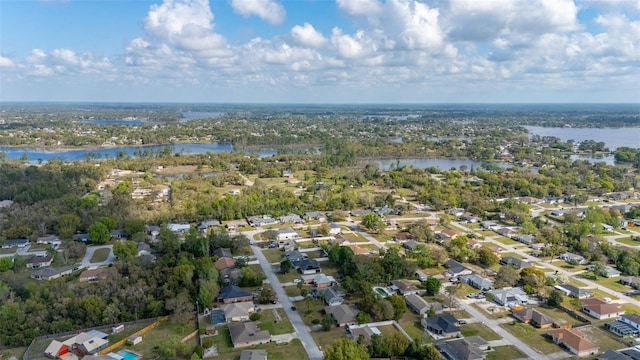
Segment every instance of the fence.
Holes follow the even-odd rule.
[[[166,315],[165,317],[159,318],[153,323],[147,326],[133,334],[132,335],[136,336],[140,336],[151,330],[156,327],[162,322],[167,320],[168,318]],[[129,340],[126,338],[117,342],[98,352],[99,355],[103,355],[107,354],[113,350],[124,345]]]
[[[34,338],[31,343],[27,348],[23,356],[23,360],[28,360],[45,357],[44,353],[31,354],[32,347],[39,341],[55,338],[59,338],[78,334],[82,332],[87,332],[93,330],[109,330],[113,327],[119,325],[123,325],[128,326],[142,323],[146,323],[152,321],[158,322],[167,318],[165,317],[161,318],[150,318],[137,320],[121,323],[111,324],[88,328],[81,329],[62,333],[50,334],[39,336]]]
[[[591,321],[587,318],[583,316],[579,313],[575,311],[569,309],[563,306],[559,306],[558,309],[566,313],[572,317],[583,323],[577,325],[571,326],[574,328],[582,327],[584,326],[591,325]]]

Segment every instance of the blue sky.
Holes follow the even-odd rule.
[[[551,102],[640,102],[640,2],[635,0],[576,1],[572,0],[241,0],[77,0],[0,0],[0,101],[82,101],[346,103]]]

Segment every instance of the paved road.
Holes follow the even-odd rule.
[[[530,358],[538,360],[550,360],[550,358],[543,354],[539,353],[501,327],[498,321],[488,318],[480,311],[468,304],[463,300],[458,300],[459,307],[461,307],[466,311],[474,318],[479,320],[503,338],[508,343],[516,347]]]
[[[116,257],[113,252],[113,245],[105,245],[101,246],[91,246],[87,247],[85,255],[82,261],[82,266],[83,268],[107,266],[115,261]],[[103,249],[104,248],[109,248],[110,252],[106,260],[102,262],[94,263],[90,262],[91,258],[92,258],[95,251],[99,249]]]
[[[280,283],[270,264],[258,246],[252,245],[253,251],[273,289],[282,305],[284,310],[287,315],[300,339],[305,350],[311,360],[322,360],[324,357],[323,353],[321,352],[311,334],[309,327],[304,324],[299,314],[295,311],[291,310],[292,304]]]

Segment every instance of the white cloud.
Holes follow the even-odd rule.
[[[322,47],[327,41],[323,34],[315,29],[311,24],[305,22],[302,26],[298,25],[294,26],[291,30],[291,36],[294,41],[300,45],[308,47],[317,48]]]
[[[286,16],[286,11],[282,5],[272,0],[231,0],[231,5],[235,11],[245,17],[255,15],[261,18],[271,24],[281,24],[284,20]]]
[[[353,36],[344,34],[343,33],[342,29],[336,27],[332,31],[331,41],[338,53],[339,57],[350,59],[360,58],[368,54],[373,50],[375,51],[375,47],[372,44],[371,40],[367,39],[364,31],[358,31]]]
[[[378,16],[382,11],[382,4],[377,0],[337,0],[338,9],[339,8],[345,12],[350,15],[355,15]]]
[[[2,56],[0,56],[0,68],[10,68],[15,66],[15,64],[10,58]]]
[[[224,37],[214,32],[213,21],[214,17],[207,0],[164,0],[161,5],[152,5],[143,23],[147,33],[158,39],[165,41],[179,49],[186,51],[201,52],[210,56],[229,56],[227,44]]]

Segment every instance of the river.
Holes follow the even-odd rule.
[[[532,134],[543,136],[553,136],[558,138],[564,142],[571,140],[578,142],[586,140],[593,140],[597,142],[602,141],[612,151],[620,147],[640,148],[640,127],[612,128],[567,128],[553,127],[523,126]]]
[[[65,162],[69,162],[81,160],[85,160],[87,155],[96,160],[110,158],[116,158],[120,152],[134,158],[136,153],[144,153],[145,151],[153,153],[164,150],[167,146],[171,148],[171,153],[192,154],[203,154],[209,152],[213,153],[230,152],[236,151],[232,144],[224,143],[187,143],[185,144],[163,145],[129,146],[109,147],[94,149],[79,149],[59,151],[45,150],[25,148],[0,147],[0,152],[4,152],[9,159],[15,160],[20,159],[26,154],[28,161],[47,161],[58,158]],[[253,151],[247,150],[243,152],[257,153],[261,157],[266,157],[274,155],[278,152],[273,149],[260,149]]]

